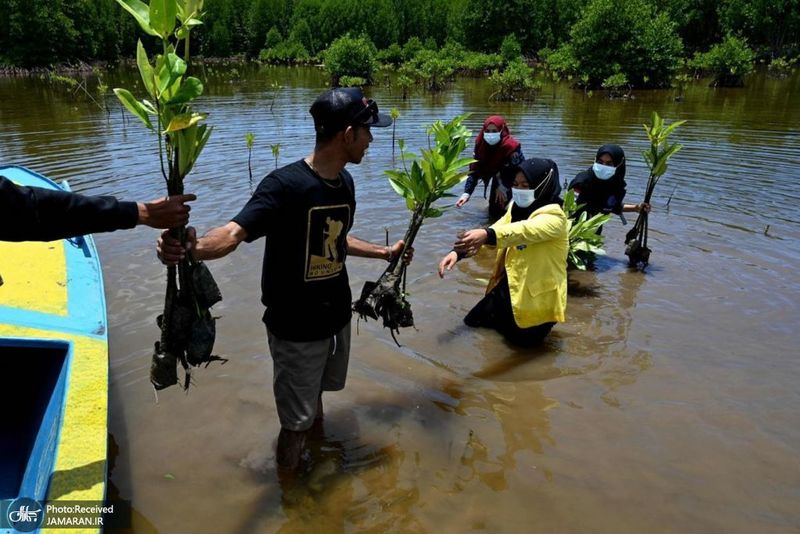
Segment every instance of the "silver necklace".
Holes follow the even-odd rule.
[[[322,182],[322,183],[331,188],[340,188],[342,184],[341,178],[337,173],[337,178],[329,180],[323,177],[309,159],[304,159],[305,162],[317,176]],[[332,180],[336,180],[336,183],[330,183],[334,181]]]

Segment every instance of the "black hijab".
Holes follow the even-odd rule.
[[[599,148],[596,154],[595,161],[603,154],[608,154],[612,159],[613,164],[617,169],[616,173],[608,181],[617,180],[624,180],[626,168],[624,150],[619,145],[613,144],[606,144]]]
[[[577,175],[569,185],[568,189],[574,189],[577,195],[578,204],[586,204],[585,209],[590,216],[599,213],[605,209],[609,209],[615,213],[620,213],[623,205],[623,201],[626,191],[626,183],[625,178],[626,170],[625,155],[623,149],[617,144],[607,144],[600,147],[597,151],[595,161],[603,154],[608,154],[617,170],[613,176],[607,180],[601,180],[595,174],[591,166]]]
[[[513,222],[527,219],[536,210],[546,205],[555,203],[561,204],[560,194],[561,190],[558,168],[554,160],[539,158],[532,158],[522,162],[516,169],[524,174],[530,189],[535,190],[535,200],[529,207],[523,208],[513,204],[511,213]]]

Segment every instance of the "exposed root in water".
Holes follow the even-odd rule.
[[[405,283],[406,265],[403,260],[406,251],[412,244],[420,228],[424,218],[422,214],[427,210],[427,204],[414,212],[404,239],[404,248],[398,256],[392,260],[386,270],[376,282],[369,281],[364,284],[360,298],[353,305],[353,310],[364,320],[370,317],[376,320],[382,318],[383,326],[390,329],[391,335],[397,346],[401,346],[396,337],[401,327],[414,327],[413,315],[410,303],[406,300]]]
[[[216,318],[211,315],[209,308],[223,299],[219,289],[210,272],[202,262],[193,262],[187,259],[179,265],[178,269],[169,266],[164,313],[157,318],[157,323],[161,331],[161,339],[155,343],[150,372],[150,380],[156,390],[160,390],[178,383],[177,366],[179,361],[185,372],[182,388],[186,391],[192,383],[191,368],[217,361],[227,362],[227,359],[212,355],[216,332],[215,325]],[[181,283],[178,290],[178,278]]]
[[[625,253],[629,259],[629,267],[639,270],[643,272],[648,264],[651,251],[647,246],[648,222],[648,213],[642,210],[634,226],[626,235],[625,241],[626,245]]]

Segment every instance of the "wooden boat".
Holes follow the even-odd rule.
[[[0,425],[0,500],[26,498],[42,501],[104,501],[106,489],[108,371],[107,317],[101,268],[92,236],[85,236],[66,240],[47,242],[0,243],[0,401],[4,413]],[[0,174],[21,185],[68,190],[66,182],[61,186],[41,175],[19,166],[0,166]]]

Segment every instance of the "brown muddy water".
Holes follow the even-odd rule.
[[[486,203],[480,198],[423,226],[408,279],[418,329],[401,332],[402,349],[374,322],[360,324],[353,342],[348,387],[326,397],[325,439],[313,446],[305,479],[294,488],[280,487],[274,470],[274,442],[279,429],[271,388],[272,372],[258,298],[262,243],[248,245],[210,265],[223,291],[216,351],[232,360],[194,373],[197,384],[188,395],[175,387],[160,393],[157,405],[147,376],[156,320],[163,303],[164,271],[154,256],[154,229],[96,236],[104,266],[110,328],[111,493],[133,502],[135,532],[467,532],[675,532],[799,532],[800,524],[800,366],[796,344],[800,303],[800,223],[800,73],[783,81],[753,75],[745,89],[715,90],[698,83],[677,103],[674,90],[636,93],[634,100],[611,100],[550,84],[530,103],[489,104],[490,90],[482,80],[462,80],[439,96],[413,96],[405,102],[388,87],[370,90],[383,109],[398,108],[397,136],[414,149],[425,144],[424,124],[469,110],[473,129],[490,113],[505,114],[526,155],[554,158],[566,180],[590,164],[597,146],[608,141],[622,144],[628,156],[629,202],[641,200],[647,174],[639,152],[647,143],[641,125],[654,109],[669,119],[688,119],[675,138],[685,145],[656,190],[651,226],[652,264],[645,275],[627,270],[622,241],[626,228],[616,219],[607,225],[607,251],[595,272],[572,273],[567,322],[556,327],[544,347],[528,352],[509,347],[492,331],[468,329],[460,320],[481,295],[492,260],[489,252],[461,264],[442,282],[434,271],[457,231],[485,224]],[[0,162],[24,165],[55,179],[69,179],[76,191],[138,199],[161,196],[162,186],[153,138],[136,122],[123,125],[116,104],[110,116],[36,79],[0,79]],[[319,71],[243,68],[206,72],[211,91],[198,105],[216,129],[188,183],[199,198],[191,215],[200,232],[229,220],[249,197],[245,132],[255,132],[254,166],[259,177],[275,166],[268,145],[281,142],[281,165],[305,156],[312,146],[312,124],[306,109],[326,83]],[[408,215],[381,172],[392,166],[391,129],[378,131],[364,163],[353,167],[359,202],[353,234],[373,241],[401,237]],[[383,270],[383,262],[353,258],[348,262],[354,293]],[[270,113],[269,84],[283,84]],[[111,77],[109,86],[131,79],[130,73]]]

